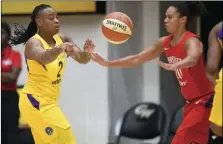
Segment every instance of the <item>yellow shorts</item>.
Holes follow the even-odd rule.
[[[20,97],[19,104],[19,106],[21,114],[30,127],[34,138],[35,144],[76,144],[76,142],[74,137],[72,133],[71,127],[69,123],[65,117],[63,113],[57,104],[46,104],[45,100],[39,97],[34,97],[34,96],[30,94],[22,93]]]
[[[209,120],[213,123],[217,125],[222,127],[222,69],[219,74],[219,79],[216,81],[215,92],[214,98],[213,105],[211,113]]]

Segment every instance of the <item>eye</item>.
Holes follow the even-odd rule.
[[[52,20],[55,18],[52,16],[50,16],[49,19]]]

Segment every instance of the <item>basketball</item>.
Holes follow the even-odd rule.
[[[133,28],[133,24],[131,20],[126,14],[119,12],[113,12],[107,15],[106,15],[103,21],[102,28],[102,32],[104,36],[110,43],[115,44],[121,44],[125,42],[131,37]]]

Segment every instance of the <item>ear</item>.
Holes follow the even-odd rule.
[[[187,18],[188,17],[184,16],[180,18],[180,23],[182,23],[186,24],[187,20]]]
[[[38,18],[36,20],[37,25],[41,27],[42,25],[42,20]]]

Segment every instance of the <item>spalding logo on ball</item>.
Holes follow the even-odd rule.
[[[102,26],[102,32],[105,37],[110,43],[115,44],[121,44],[125,42],[129,39],[132,34],[133,24],[131,20],[126,14],[119,12],[114,12],[109,14],[104,18]]]

